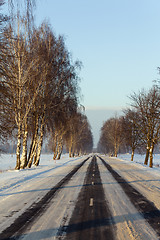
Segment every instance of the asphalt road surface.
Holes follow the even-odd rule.
[[[20,216],[6,229],[0,235],[1,240],[13,239],[36,240],[42,239],[73,240],[105,240],[107,239],[132,240],[136,239],[141,240],[156,240],[160,239],[160,207],[159,202],[160,196],[159,189],[159,177],[153,181],[151,189],[149,184],[152,180],[142,179],[147,175],[138,169],[129,169],[128,165],[125,165],[117,160],[113,160],[108,158],[104,159],[96,155],[87,158],[83,161],[70,172],[40,200],[34,204]],[[154,186],[155,198],[150,194]],[[154,203],[151,199],[156,199]]]
[[[105,199],[105,196],[101,180],[100,173],[98,168],[97,161],[96,157],[94,156],[87,170],[87,172],[83,187],[79,195],[78,200],[69,224],[66,229],[66,234],[67,232],[66,239],[68,240],[81,239],[85,240],[92,239],[110,239],[110,240],[114,239],[114,225],[111,213]]]

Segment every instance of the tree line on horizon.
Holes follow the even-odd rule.
[[[73,62],[70,54],[65,44],[64,36],[56,36],[48,23],[44,22],[38,27],[35,26],[33,16],[33,7],[36,1],[30,0],[8,0],[10,12],[9,16],[0,15],[0,143],[5,142],[9,139],[13,138],[17,140],[16,155],[16,169],[24,169],[25,167],[38,166],[39,164],[44,137],[48,138],[50,148],[54,154],[54,159],[60,159],[64,144],[71,157],[91,151],[93,146],[93,138],[90,125],[84,112],[84,108],[80,105],[79,98],[79,71],[81,67],[81,62],[77,61]],[[0,1],[1,8],[5,1]]]
[[[148,165],[149,162],[149,167],[153,168],[153,154],[156,146],[160,147],[160,88],[158,82],[154,85],[148,90],[142,90],[137,93],[130,94],[130,101],[131,99],[130,107],[124,110],[122,116],[118,117],[116,116],[105,121],[101,129],[101,133],[100,138],[98,144],[98,151],[113,156],[117,157],[117,154],[121,152],[125,153],[127,152],[131,152],[131,161],[133,161],[135,152],[141,153],[145,153],[144,165]]]

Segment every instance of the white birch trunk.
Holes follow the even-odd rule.
[[[150,147],[151,143],[150,145],[150,140],[148,140],[147,143],[146,154],[144,164],[147,165],[148,165],[148,162],[149,156]]]
[[[31,168],[33,160],[33,158],[36,152],[38,141],[38,127],[39,129],[38,122],[38,118],[37,116],[36,123],[35,132],[33,136],[32,141],[30,148],[30,152],[28,158],[28,162],[27,167],[30,168]]]
[[[35,139],[34,140],[34,136],[32,136],[32,138],[29,152],[27,164],[27,167],[30,168],[32,164],[31,156],[33,152]]]
[[[40,158],[42,146],[43,144],[43,131],[42,129],[41,133],[38,144],[37,149],[36,159],[35,159],[34,163],[37,167],[39,164]]]
[[[33,159],[36,153],[38,141],[37,136],[36,139],[33,140],[33,143],[31,151],[30,156],[28,160],[28,164],[27,167],[30,168],[31,168],[33,161]]]
[[[20,168],[23,169],[27,166],[27,140],[28,136],[27,123],[25,123],[23,138],[23,146],[21,158],[20,163]]]
[[[59,140],[58,147],[58,154],[57,159],[58,161],[61,157],[61,156],[63,149],[63,137],[61,136]]]
[[[117,152],[118,152],[117,148],[117,144],[115,142],[114,149],[114,156],[117,157]]]
[[[55,131],[54,136],[55,134],[54,139],[54,144],[53,151],[54,153],[53,160],[56,160],[58,152],[57,154],[57,140],[58,134],[56,130]]]
[[[149,167],[152,168],[153,166],[153,153],[154,147],[154,143],[151,144],[153,145],[151,145],[149,153],[150,159]]]
[[[18,129],[17,144],[16,154],[17,162],[16,160],[16,165],[15,169],[20,169],[20,156],[21,142],[21,131],[20,126],[19,124]]]
[[[71,136],[69,147],[69,157],[72,157],[72,145],[73,147],[72,135]]]
[[[131,160],[132,161],[133,161],[134,155],[134,149],[132,149]]]
[[[39,164],[41,151],[43,143],[44,128],[45,122],[45,116],[43,115],[41,126],[40,131],[39,141],[38,142],[36,156],[34,162],[34,163],[37,167]]]

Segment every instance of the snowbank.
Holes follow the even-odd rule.
[[[17,185],[17,181],[21,184],[22,184],[30,179],[35,178],[39,175],[64,166],[64,165],[77,164],[78,164],[79,157],[75,158],[69,158],[68,154],[63,155],[61,159],[62,160],[57,160],[56,163],[53,159],[53,155],[51,154],[42,154],[40,164],[40,166],[36,167],[33,166],[31,169],[18,170],[14,170],[14,169],[16,162],[16,155],[6,154],[1,154],[0,157],[0,182],[1,184],[0,191],[2,191],[10,187],[14,186],[15,182]],[[160,154],[156,154],[154,157],[154,165],[152,169],[147,166],[143,164],[145,156],[146,155],[142,155],[136,154],[132,163],[130,160],[131,157],[130,154],[122,154],[117,156],[120,161],[126,162],[124,163],[129,164],[135,165],[140,168],[146,168],[146,172],[149,172],[156,175],[160,176]]]
[[[121,160],[122,161],[126,162],[126,164],[130,164],[135,165],[140,168],[146,168],[146,171],[160,176],[160,154],[154,154],[153,164],[153,168],[149,168],[149,166],[144,165],[144,163],[145,155],[135,154],[133,162],[131,160],[131,154],[119,154],[117,159]]]

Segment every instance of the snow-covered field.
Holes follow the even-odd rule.
[[[40,162],[40,166],[36,167],[32,167],[31,169],[19,170],[14,170],[16,163],[16,155],[6,154],[1,154],[0,157],[0,184],[1,188],[6,188],[5,183],[8,182],[12,184],[11,180],[12,181],[14,182],[15,180],[19,179],[19,181],[26,179],[33,178],[42,172],[43,172],[50,169],[63,167],[65,165],[76,163],[76,160],[80,158],[69,158],[68,154],[64,154],[61,159],[62,160],[57,160],[56,163],[53,159],[53,154],[42,154]],[[154,157],[154,165],[152,169],[147,166],[143,164],[145,156],[146,155],[143,155],[135,154],[134,160],[132,163],[130,160],[132,155],[128,154],[119,154],[117,159],[123,160],[127,164],[138,165],[136,166],[147,168],[147,173],[148,171],[154,174],[160,174],[160,154],[155,154]]]
[[[142,164],[144,163],[145,155],[135,154],[134,158],[134,162],[137,163]],[[160,154],[154,154],[154,158],[153,163],[154,167],[160,167]],[[131,157],[131,155],[129,154],[120,154],[119,153],[118,158],[121,159],[125,160],[130,161]]]
[[[7,170],[13,170],[15,168],[16,162],[16,155],[14,154],[0,154],[0,171]],[[53,154],[42,154],[41,156],[40,165],[42,166],[49,165],[47,166],[52,165],[54,164],[53,158]],[[63,159],[63,162],[68,158],[68,154],[64,155],[63,155],[62,159]],[[61,161],[61,160],[59,161],[60,163]]]
[[[160,154],[154,154],[153,167],[154,168],[149,168],[149,166],[144,165],[144,163],[145,155],[135,154],[134,159],[134,160],[132,163],[130,159],[131,159],[131,155],[129,154],[119,154],[117,159],[123,160],[127,164],[131,164],[138,167],[143,168],[152,174],[154,174],[160,176]]]
[[[5,189],[6,190],[12,186],[13,186],[18,183],[19,187],[21,185],[23,186],[25,182],[30,181],[28,180],[36,179],[39,175],[39,178],[42,174],[44,175],[49,172],[54,171],[56,172],[65,167],[70,166],[70,167],[78,164],[78,160],[82,158],[79,157],[71,158],[68,157],[68,154],[63,155],[61,159],[62,160],[53,160],[53,155],[51,154],[45,154],[41,156],[40,166],[36,167],[34,166],[30,169],[18,170],[14,170],[16,163],[16,155],[6,154],[1,154],[0,157],[0,192],[4,190]]]
[[[13,170],[16,164],[16,155],[8,154],[1,154],[0,157],[0,172],[3,172],[7,170]],[[55,161],[51,160],[53,159],[53,154],[42,154],[41,156],[40,167],[38,168],[42,168],[47,165],[47,166],[51,166],[55,164]],[[145,155],[135,154],[133,163],[137,163],[143,165],[145,157]],[[154,157],[154,162],[153,167],[160,170],[160,154],[155,154]],[[130,162],[131,156],[130,154],[119,154],[117,159],[120,159],[125,160],[128,162]],[[69,159],[68,154],[66,154],[62,156],[61,160],[57,161],[57,164],[61,164],[68,160]],[[149,166],[144,166],[147,167]]]

